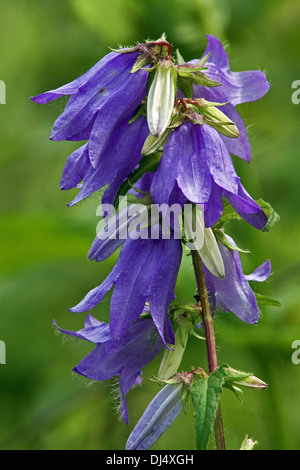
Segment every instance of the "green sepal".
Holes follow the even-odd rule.
[[[265,213],[268,219],[268,222],[262,231],[269,231],[269,229],[275,225],[280,219],[280,217],[278,213],[274,210],[270,204],[262,199],[259,199],[255,201],[261,207]]]
[[[282,306],[281,302],[271,297],[255,292],[255,294],[258,306],[266,306],[264,305],[280,307]]]
[[[223,210],[222,215],[218,222],[214,225],[213,229],[221,229],[228,222],[233,219],[238,220],[243,220],[241,216],[237,213],[227,200],[223,196]],[[280,218],[278,214],[274,210],[270,204],[265,201],[261,199],[254,200],[262,209],[266,215],[268,219],[266,226],[261,231],[268,231],[274,224],[278,222]]]
[[[227,238],[224,232],[224,231],[217,229],[215,230],[213,230],[215,236],[217,240],[220,240],[222,244],[228,248],[228,249],[236,251],[243,253],[251,253],[249,252],[251,251],[242,249],[237,246],[231,244]]]
[[[253,450],[253,449],[258,443],[258,441],[254,440],[251,438],[249,439],[247,434],[242,442],[241,446],[239,450]]]

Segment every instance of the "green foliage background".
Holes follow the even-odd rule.
[[[123,449],[130,431],[157,390],[157,385],[147,379],[158,371],[158,360],[145,369],[143,386],[130,392],[127,398],[131,420],[129,428],[118,417],[115,385],[88,382],[72,375],[72,369],[90,349],[89,345],[73,340],[64,342],[53,326],[53,318],[63,328],[76,330],[82,327],[85,315],[67,311],[105,277],[116,259],[116,255],[100,265],[87,261],[87,252],[94,237],[97,222],[96,209],[100,201],[98,194],[74,208],[67,208],[67,203],[74,198],[75,191],[63,192],[59,190],[59,182],[66,158],[77,145],[71,142],[50,142],[48,138],[52,124],[64,107],[62,102],[41,106],[30,101],[29,97],[69,82],[87,70],[113,47],[158,38],[163,31],[186,60],[201,56],[206,46],[205,34],[215,34],[227,45],[233,71],[262,68],[271,82],[271,90],[261,101],[239,106],[248,128],[254,156],[250,165],[235,157],[234,164],[248,191],[255,197],[268,200],[281,216],[281,221],[268,233],[261,233],[242,222],[230,225],[230,231],[239,245],[252,251],[251,255],[241,255],[245,273],[249,273],[268,258],[272,261],[273,274],[267,283],[259,287],[260,291],[281,301],[282,308],[264,307],[258,326],[245,325],[231,314],[217,316],[215,320],[219,363],[228,362],[232,367],[253,372],[268,383],[269,389],[263,392],[244,392],[241,403],[228,390],[223,393],[222,406],[227,448],[236,450],[246,434],[259,440],[259,449],[300,449],[300,366],[292,363],[292,341],[300,339],[299,296],[300,224],[299,158],[300,146],[299,135],[300,107],[291,102],[292,82],[299,79],[300,5],[297,0],[189,0],[146,0],[64,0],[59,2],[51,0],[0,0],[0,79],[6,83],[6,105],[0,105],[1,254],[0,259],[0,339],[6,343],[7,363],[0,365],[0,449]],[[155,445],[155,449],[194,449],[194,424],[191,412],[181,416]],[[185,259],[178,279],[177,296],[189,302],[195,288],[189,259]],[[192,338],[182,367],[201,366],[206,369],[206,355],[202,342]],[[101,319],[108,319],[109,302],[108,298],[93,314]]]

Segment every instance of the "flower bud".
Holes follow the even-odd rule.
[[[240,371],[234,369],[228,366],[227,371],[227,375],[229,380],[231,384],[248,388],[250,388],[258,390],[266,389],[267,388],[267,384],[260,379],[253,375]]]
[[[174,104],[175,96],[177,72],[173,66],[172,62],[168,60],[164,60],[159,62],[155,70],[155,75],[149,90],[147,106],[147,117],[149,129],[152,135],[158,137],[163,134],[169,124]]]
[[[253,449],[258,443],[258,442],[253,440],[253,438],[248,438],[248,436],[246,436],[241,445],[240,450],[253,450]]]
[[[239,138],[239,131],[235,124],[224,114],[221,110],[214,106],[204,105],[206,106],[201,106],[201,112],[204,116],[204,122],[205,122],[214,128],[220,133],[228,137],[235,138]]]

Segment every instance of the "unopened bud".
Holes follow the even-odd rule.
[[[251,373],[247,373],[233,369],[230,367],[227,368],[227,372],[228,380],[229,380],[231,384],[248,388],[250,388],[258,390],[266,389],[267,388],[267,384],[260,379],[255,376],[250,374]]]
[[[214,128],[220,133],[228,137],[235,138],[239,138],[239,131],[235,124],[224,114],[221,110],[214,106],[202,106],[201,109],[201,113],[203,114],[205,122]]]
[[[253,440],[253,438],[248,438],[248,436],[246,436],[241,445],[240,450],[253,450],[253,449],[258,443],[258,442]]]
[[[166,129],[170,121],[174,105],[177,73],[171,61],[166,60],[164,61],[160,61],[156,67],[154,78],[150,87],[147,105],[147,117],[149,129],[152,135],[159,137]]]

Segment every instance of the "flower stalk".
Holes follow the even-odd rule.
[[[209,372],[211,373],[215,371],[218,367],[217,359],[215,338],[212,315],[208,295],[201,263],[201,258],[196,250],[191,251],[197,288],[199,297],[199,302],[201,306],[201,313],[205,334]],[[219,405],[216,416],[214,426],[215,439],[217,450],[225,450],[225,439],[220,405]]]

